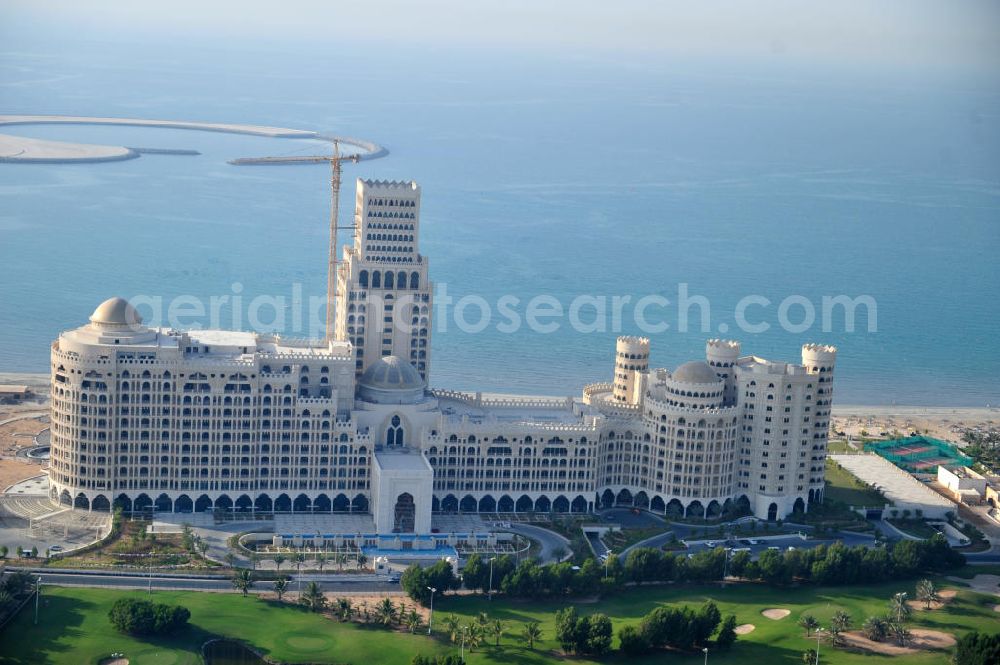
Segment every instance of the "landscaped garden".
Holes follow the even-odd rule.
[[[450,642],[448,625],[451,614],[463,625],[476,620],[482,611],[504,624],[499,647],[491,636],[466,657],[469,663],[551,663],[566,659],[556,641],[555,612],[571,603],[564,600],[524,601],[495,597],[491,602],[480,595],[438,597],[435,602],[434,637],[411,633],[405,625],[394,630],[353,620],[347,622],[285,602],[279,604],[270,592],[261,598],[231,594],[183,592],[154,592],[153,602],[186,607],[191,613],[189,625],[175,635],[135,638],[115,631],[107,618],[114,602],[123,597],[147,598],[146,592],[46,587],[37,627],[30,611],[24,611],[0,635],[0,664],[92,664],[114,652],[124,653],[133,665],[200,663],[200,645],[214,637],[229,637],[247,641],[271,658],[287,663],[409,663],[414,655],[430,656],[457,652],[460,646]],[[802,652],[817,645],[815,637],[807,639],[798,619],[811,614],[825,628],[839,611],[847,612],[858,629],[868,617],[887,613],[892,595],[904,591],[914,597],[914,580],[889,584],[836,587],[773,587],[760,584],[735,584],[724,588],[708,585],[670,585],[621,591],[598,602],[574,602],[581,616],[600,611],[612,619],[615,634],[613,649],[601,662],[663,662],[663,652],[641,657],[627,657],[618,651],[618,631],[626,624],[638,625],[643,616],[658,606],[697,608],[710,599],[715,602],[723,617],[733,613],[743,633],[729,651],[710,650],[710,662],[745,663],[802,663]],[[957,637],[971,630],[996,632],[998,614],[993,608],[998,599],[951,585],[958,593],[937,609],[914,609],[908,625],[913,630],[927,629],[949,633]],[[889,656],[872,656],[822,642],[820,663],[856,663],[889,662]],[[946,663],[947,651],[929,651],[906,656],[906,663]],[[525,625],[537,621],[542,635],[531,650],[521,638]],[[702,663],[701,650],[671,657],[677,663]],[[939,588],[950,584],[937,577]],[[574,662],[591,663],[587,658],[575,658]]]
[[[824,492],[824,497],[827,501],[840,503],[856,507],[882,507],[888,502],[881,494],[864,483],[831,459],[827,459],[825,472],[826,486]]]

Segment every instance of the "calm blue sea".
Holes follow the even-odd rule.
[[[803,341],[822,341],[839,346],[837,402],[978,405],[1000,402],[1000,365],[995,342],[1000,322],[1000,84],[944,71],[920,72],[806,66],[777,59],[741,63],[502,52],[410,51],[345,44],[143,48],[139,44],[70,42],[57,48],[8,40],[0,49],[0,112],[67,114],[236,122],[324,130],[371,139],[391,149],[387,159],[347,167],[341,219],[350,219],[354,178],[416,179],[423,189],[421,252],[430,259],[432,277],[454,297],[514,295],[523,302],[548,294],[567,305],[577,295],[641,297],[655,293],[675,301],[679,282],[711,301],[711,331],[678,332],[676,310],[665,315],[672,329],[653,336],[653,364],[671,367],[703,353],[704,340],[725,324],[748,352],[795,361]],[[329,171],[320,166],[233,167],[224,162],[236,156],[316,152],[316,144],[205,133],[78,127],[10,127],[9,132],[44,138],[200,150],[200,157],[150,156],[126,162],[76,165],[0,165],[0,371],[46,371],[49,341],[62,329],[82,324],[98,302],[111,295],[226,295],[238,281],[246,298],[262,293],[291,298],[294,283],[302,284],[304,297],[324,293]],[[577,393],[584,383],[611,378],[615,331],[577,333],[564,318],[558,331],[502,333],[492,324],[476,335],[449,327],[434,334],[432,384],[442,387],[555,394]],[[777,304],[790,295],[804,296],[820,312],[821,297],[870,295],[877,304],[877,333],[861,317],[853,334],[837,319],[833,331],[784,332],[777,324]],[[733,311],[738,300],[757,293],[774,304],[749,311],[752,319],[771,321],[771,330],[755,334],[737,331]],[[633,319],[625,316],[624,332],[636,332]]]

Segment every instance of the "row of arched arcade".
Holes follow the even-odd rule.
[[[585,513],[593,511],[594,503],[581,494],[572,498],[562,495],[551,497],[544,495],[533,498],[526,494],[516,498],[506,494],[495,497],[489,493],[478,498],[470,494],[460,497],[454,494],[448,494],[441,498],[434,496],[432,500],[432,512],[457,513],[503,513],[526,512]]]
[[[368,497],[360,493],[351,498],[342,493],[332,496],[322,493],[312,497],[305,494],[292,495],[283,492],[275,496],[265,493],[259,494],[252,498],[247,494],[232,495],[224,493],[213,496],[206,494],[182,494],[174,496],[163,493],[157,495],[144,493],[133,496],[123,493],[111,498],[103,494],[90,497],[83,493],[72,496],[66,489],[57,495],[60,504],[86,510],[109,511],[112,507],[120,508],[125,512],[145,512],[149,511],[187,513],[220,510],[229,512],[338,513],[366,513],[369,509]]]
[[[616,492],[609,488],[590,498],[582,494],[572,495],[484,495],[480,496],[449,494],[432,498],[432,511],[436,513],[588,513],[598,509],[621,507],[637,508],[676,519],[730,519],[752,514],[752,505],[746,494],[734,499],[704,501],[696,499],[683,503],[678,497],[667,500],[657,495],[650,496],[644,491],[633,492],[626,487]],[[221,511],[231,512],[292,513],[369,513],[369,499],[362,493],[351,497],[343,493],[332,495],[321,493],[314,495],[281,493],[273,496],[265,492],[254,496],[247,494],[193,494],[141,493],[135,496],[123,493],[116,496],[101,494],[91,496],[81,492],[74,496],[67,490],[53,491],[52,498],[63,505],[85,510],[110,511],[113,506],[127,512],[170,512],[183,513]],[[796,499],[792,507],[792,513],[804,513],[808,503],[801,497]],[[780,517],[778,504],[770,503],[766,519],[774,520]],[[809,493],[808,502],[822,501],[819,490]]]

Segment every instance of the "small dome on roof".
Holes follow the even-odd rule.
[[[358,395],[364,401],[380,404],[415,404],[425,400],[425,382],[416,368],[408,362],[396,356],[386,356],[373,363],[363,374],[358,383]]]
[[[411,390],[417,388],[423,389],[425,383],[419,373],[413,365],[396,356],[384,356],[369,367],[361,377],[359,383],[364,386],[380,389],[397,390]]]
[[[103,326],[118,326],[137,327],[142,324],[142,319],[136,310],[128,301],[121,297],[114,297],[105,301],[98,306],[90,317],[89,322]]]
[[[713,368],[703,361],[691,361],[681,365],[671,374],[671,378],[678,383],[703,384],[715,383],[721,381]]]

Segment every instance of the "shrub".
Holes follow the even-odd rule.
[[[641,655],[649,651],[651,647],[650,643],[645,633],[637,627],[632,625],[625,625],[619,631],[619,638],[620,648],[622,652],[629,656],[636,656]]]
[[[1000,661],[1000,632],[990,635],[973,631],[963,636],[958,641],[954,658],[955,665],[994,665]]]
[[[154,604],[149,601],[131,598],[121,598],[115,602],[109,613],[109,619],[118,631],[134,635],[168,634],[175,632],[186,625],[190,617],[190,610],[181,606],[171,606],[164,604]]]
[[[721,649],[729,649],[738,637],[735,631],[737,625],[735,615],[729,615],[723,623],[715,640],[717,647]]]

